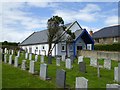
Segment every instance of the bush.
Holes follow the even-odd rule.
[[[94,46],[94,50],[107,51],[120,51],[120,43],[116,43],[118,44],[112,44],[100,45],[96,45]]]

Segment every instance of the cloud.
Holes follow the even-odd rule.
[[[111,16],[107,17],[104,23],[106,24],[104,25],[114,25],[118,24],[118,16]]]
[[[98,19],[96,17],[99,11],[101,11],[100,7],[98,5],[92,4],[87,4],[85,8],[76,10],[77,11],[73,10],[66,9],[62,10],[56,9],[53,14],[54,15],[59,15],[60,16],[67,22],[78,20],[83,20],[81,21],[90,22],[95,21]]]

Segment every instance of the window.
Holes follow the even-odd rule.
[[[77,50],[82,50],[82,46],[77,46]]]
[[[118,38],[116,37],[114,37],[113,40],[113,42],[118,42]]]
[[[65,45],[62,45],[62,51],[65,51]]]
[[[38,49],[38,47],[35,48]]]
[[[43,45],[42,49],[44,50],[45,48]]]

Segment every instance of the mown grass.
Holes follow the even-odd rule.
[[[118,66],[118,62],[114,61],[112,61],[112,68],[113,69],[109,70],[102,68],[100,70],[100,78],[97,77],[97,68],[90,66],[90,62],[89,58],[84,58],[84,60],[86,64],[86,69],[87,73],[83,73],[79,71],[79,65],[77,64],[77,60],[76,58],[73,64],[73,68],[70,70],[65,68],[65,62],[62,62],[61,60],[61,64],[60,66],[56,66],[56,62],[54,57],[52,60],[52,64],[48,64],[48,77],[49,77],[52,79],[48,81],[44,81],[39,78],[40,66],[40,56],[38,56],[38,62],[35,62],[35,71],[39,72],[38,73],[38,75],[33,75],[28,72],[28,70],[25,71],[21,70],[21,67],[16,68],[12,65],[13,66],[6,64],[3,63],[2,82],[2,87],[5,88],[56,88],[56,70],[59,69],[64,69],[66,72],[66,86],[70,88],[75,88],[75,81],[76,77],[86,77],[84,78],[88,79],[88,88],[106,88],[106,84],[115,83],[114,80],[114,67]],[[23,59],[24,61],[25,54],[21,53],[21,57],[19,59],[19,63],[20,65]],[[27,60],[27,67],[29,70],[29,61],[31,60]],[[103,65],[103,59],[99,60],[100,64]],[[47,57],[45,57],[45,63],[47,63]],[[8,59],[9,55],[7,55],[7,61],[8,63]],[[35,58],[34,54],[32,58],[34,61],[34,56]],[[15,55],[14,57],[13,55],[13,61],[14,59]]]

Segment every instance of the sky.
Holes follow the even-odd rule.
[[[3,18],[0,18],[2,22],[0,25],[1,29],[0,37],[0,42],[2,41],[17,42],[21,42],[31,34],[34,32],[43,30],[47,28],[47,20],[53,16],[57,15],[63,18],[65,24],[70,23],[75,21],[79,21],[78,22],[82,28],[86,28],[88,32],[91,30],[94,32],[102,28],[110,26],[117,25],[118,23],[118,2],[3,2],[2,4],[1,2],[0,8],[2,8],[2,13],[1,11],[0,16]]]

